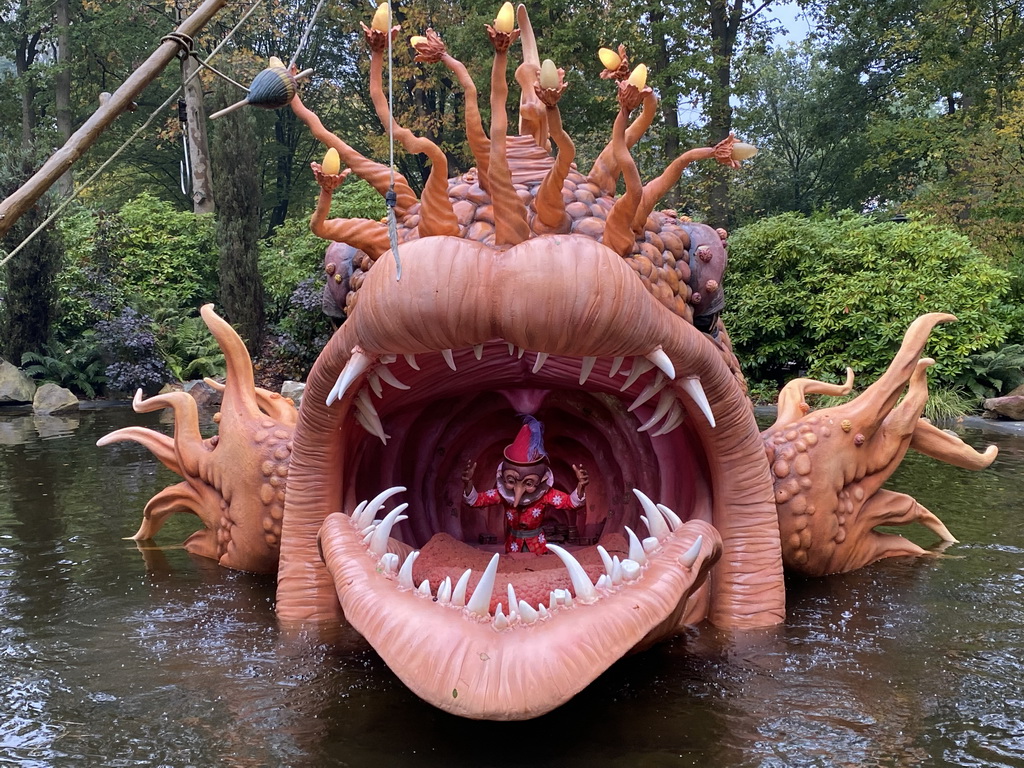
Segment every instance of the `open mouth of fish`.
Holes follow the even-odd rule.
[[[493,719],[532,718],[566,702],[621,657],[711,616],[722,626],[763,625],[779,619],[783,607],[759,596],[781,591],[780,547],[767,465],[744,394],[713,343],[690,324],[662,308],[615,253],[585,237],[534,239],[504,251],[456,238],[428,238],[403,245],[401,281],[388,256],[367,274],[358,309],[333,337],[311,373],[294,442],[279,574],[279,613],[283,618],[305,619],[344,615],[412,691],[433,705],[462,716]],[[573,464],[586,466],[591,478],[583,509],[549,511],[545,524],[552,533],[549,555],[504,554],[501,508],[471,508],[463,502],[463,468],[477,461],[476,486],[487,489],[522,413],[532,413],[546,425],[545,440],[557,489],[574,488]],[[431,301],[405,300],[407,282]]]

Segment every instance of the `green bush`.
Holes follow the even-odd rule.
[[[769,218],[739,229],[730,237],[730,261],[726,281],[727,310],[724,318],[737,353],[749,380],[781,383],[799,374],[835,381],[849,364],[862,384],[874,379],[888,366],[911,322],[921,314],[940,311],[954,313],[960,321],[935,328],[927,352],[938,361],[932,373],[938,381],[953,382],[966,370],[970,354],[996,346],[1005,339],[1009,327],[1004,312],[992,312],[1009,285],[1009,273],[997,268],[960,233],[919,222],[879,222],[847,211],[834,218],[788,214]]]
[[[117,213],[81,210],[63,219],[60,228],[65,247],[64,267],[58,277],[58,320],[61,334],[68,337],[116,315],[127,305],[146,315],[165,309],[193,311],[217,296],[217,250],[212,217],[175,210],[172,205],[146,193],[126,203]]]

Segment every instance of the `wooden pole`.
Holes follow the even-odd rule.
[[[82,156],[101,134],[161,72],[176,56],[181,48],[172,40],[166,40],[154,52],[68,140],[29,180],[0,204],[0,239],[4,236],[17,220]],[[178,34],[192,37],[226,5],[227,0],[205,0],[202,5],[174,31]]]
[[[191,189],[194,214],[213,213],[215,208],[212,190],[211,168],[202,85],[200,78],[194,75],[200,66],[192,56],[182,59],[181,70],[184,86],[183,98],[186,104],[186,128],[188,139],[189,164],[191,172]]]

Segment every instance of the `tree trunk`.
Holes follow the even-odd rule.
[[[263,339],[265,315],[263,290],[258,269],[258,246],[261,192],[259,171],[248,150],[257,144],[253,108],[244,108],[227,114],[217,121],[213,150],[215,193],[218,202],[217,235],[219,250],[219,302],[224,315],[235,327],[252,355],[260,348]],[[234,96],[222,86],[218,86],[217,95],[218,107],[226,107]]]
[[[200,67],[193,57],[187,57],[182,60],[181,69],[184,86],[184,98],[186,106],[186,118],[185,128],[188,139],[188,148],[191,171],[191,194],[194,214],[214,213],[215,207],[212,186],[209,149],[206,125],[206,114],[203,99],[202,83],[198,76],[188,80]]]
[[[670,89],[662,100],[660,105],[662,110],[664,125],[662,145],[663,165],[671,163],[680,153],[678,101],[674,90]],[[656,72],[666,72],[670,63],[669,40],[664,27],[664,10],[658,9],[651,12],[651,22],[656,52]],[[669,207],[678,205],[680,198],[677,184],[663,199],[663,203]]]
[[[55,77],[55,116],[57,129],[62,143],[66,143],[72,134],[71,90],[70,25],[69,0],[57,0],[55,8],[57,35],[57,54],[56,58],[57,70]],[[69,169],[57,182],[58,193],[63,197],[70,196],[73,190],[73,172]]]
[[[713,58],[713,79],[708,109],[710,138],[712,145],[727,137],[732,130],[732,108],[730,100],[732,94],[731,67],[742,11],[743,0],[735,0],[731,8],[726,0],[710,0],[711,30],[712,34],[711,47]],[[730,227],[732,216],[729,190],[730,174],[724,166],[716,165],[709,172],[713,181],[709,197],[709,221],[713,226]]]

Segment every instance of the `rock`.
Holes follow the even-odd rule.
[[[1024,396],[1024,384],[1022,384],[1011,391],[1011,392],[1007,393],[1007,396]]]
[[[69,390],[51,382],[47,382],[41,385],[36,391],[33,398],[33,411],[38,414],[50,414],[70,410],[77,410],[79,406],[79,399]]]
[[[1002,418],[1016,421],[1020,421],[1024,420],[1024,395],[1009,395],[1004,397],[992,398],[984,400],[983,407],[987,412],[991,412]]]
[[[286,398],[291,398],[298,408],[306,385],[302,382],[287,380],[282,384],[281,395]]]
[[[184,391],[192,395],[200,408],[213,407],[220,407],[222,399],[222,394],[202,380],[192,380],[184,383],[183,387]]]
[[[0,403],[32,403],[36,388],[35,382],[15,366],[6,361],[0,361]]]

